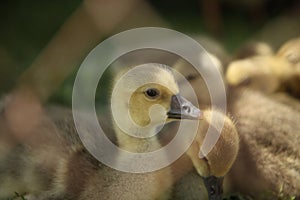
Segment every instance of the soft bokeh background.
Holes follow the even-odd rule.
[[[70,106],[71,102],[73,83],[77,69],[87,53],[96,45],[107,37],[121,31],[136,27],[147,26],[159,26],[171,28],[191,36],[212,40],[223,47],[230,57],[247,42],[255,40],[266,42],[276,50],[284,42],[291,38],[300,36],[300,2],[296,0],[192,0],[185,1],[175,0],[151,0],[147,1],[139,0],[62,0],[58,1],[22,0],[0,1],[0,97],[16,90],[15,99],[8,108],[8,120],[13,128],[17,129],[15,137],[23,142],[24,134],[35,127],[35,123],[42,115],[40,111],[39,103],[50,99],[50,103],[56,103]],[[108,87],[111,78],[109,73],[103,80],[104,91]],[[106,96],[97,97],[98,105],[106,99]],[[28,94],[28,88],[34,92]],[[21,90],[15,89],[21,86]]]
[[[300,35],[300,3],[296,0],[245,0],[241,1],[227,0],[192,0],[186,1],[168,0],[160,1],[150,0],[146,6],[141,6],[134,8],[129,12],[131,16],[128,21],[125,20],[118,24],[119,28],[112,29],[111,34],[109,30],[104,34],[103,39],[113,33],[130,28],[149,25],[158,25],[163,23],[157,21],[162,21],[169,27],[190,35],[206,35],[216,40],[231,54],[233,53],[246,42],[255,39],[265,41],[272,45],[274,48],[278,48],[280,44],[290,38]],[[0,8],[0,95],[7,93],[15,87],[17,79],[25,69],[29,68],[36,58],[47,45],[51,39],[64,23],[83,2],[79,0],[46,1],[30,0],[15,0],[13,1],[1,1]],[[66,78],[63,85],[56,90],[55,94],[51,94],[51,100],[57,102],[65,104],[69,104],[71,99],[72,85],[76,71]],[[105,14],[98,13],[100,18],[110,24],[111,18]],[[101,7],[108,2],[101,0],[96,3]],[[139,20],[139,16],[145,12],[149,16]],[[74,29],[68,33],[71,35],[78,30]],[[116,4],[126,4],[126,1],[120,1]],[[111,15],[116,15],[120,12],[116,8],[116,13]],[[77,62],[75,68],[81,63]]]

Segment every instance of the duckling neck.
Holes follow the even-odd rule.
[[[115,115],[113,115],[113,126],[118,141],[119,147],[125,150],[137,153],[150,152],[156,150],[160,148],[160,144],[155,133],[157,127],[153,124],[145,127],[141,127],[134,123],[130,117],[128,117],[128,104],[123,102],[118,99],[112,98],[112,101],[114,101],[114,106],[112,109],[113,112],[118,113]],[[145,136],[144,138],[136,137],[137,136]]]
[[[158,139],[154,134],[155,128],[151,129],[149,129],[149,135],[153,135],[151,134],[152,132],[154,136],[147,138],[140,138],[132,136],[124,132],[115,124],[114,125],[115,129],[117,138],[118,140],[119,147],[125,150],[137,153],[151,152],[152,151],[159,149],[161,146]]]

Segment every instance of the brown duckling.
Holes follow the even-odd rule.
[[[200,121],[200,126],[198,132],[196,141],[192,145],[188,152],[188,154],[192,160],[195,168],[190,170],[185,176],[180,177],[175,186],[173,192],[173,199],[207,199],[207,196],[203,192],[206,183],[210,180],[201,178],[199,174],[202,176],[213,175],[220,178],[217,181],[222,179],[230,169],[235,159],[238,152],[239,142],[238,135],[236,131],[235,126],[231,118],[215,110],[210,110],[210,96],[204,80],[194,68],[184,61],[180,60],[176,64],[174,68],[184,75],[191,85],[196,93],[199,105],[202,109],[204,114],[204,120]],[[224,126],[221,132],[220,137],[212,150],[205,159],[199,160],[199,147],[201,147],[209,125],[216,126],[222,119],[224,119]],[[204,56],[202,60],[206,66],[210,66],[212,63],[216,65],[222,74],[222,64],[214,55],[210,54],[210,58]],[[180,79],[178,79],[179,84],[186,97],[191,95],[185,82]],[[216,121],[212,121],[211,118],[212,113],[216,114],[218,117]],[[217,190],[221,190],[222,186],[214,189]],[[216,199],[221,199],[221,195],[219,195]],[[222,185],[221,181],[218,186]],[[205,59],[211,59],[209,61]]]
[[[225,192],[239,192],[252,196],[256,199],[292,198],[299,195],[299,164],[298,159],[299,153],[299,149],[296,144],[299,143],[297,123],[299,118],[299,114],[289,106],[273,100],[261,92],[256,92],[251,90],[247,87],[237,88],[231,87],[228,92],[230,112],[237,123],[236,127],[240,137],[240,149],[236,160],[228,176],[225,177]],[[257,58],[261,62],[274,62],[270,56],[266,58]],[[268,68],[265,73],[272,80],[276,71],[271,73]],[[188,177],[195,182],[199,183],[190,173]],[[184,178],[179,183],[180,187],[185,180],[189,178]],[[284,63],[289,67],[291,66],[277,57],[277,59]],[[199,186],[194,187],[194,191],[199,190]],[[192,82],[193,86],[197,89],[197,85]],[[265,91],[273,92],[272,88]],[[193,80],[198,78],[194,75]],[[250,62],[251,67],[254,64]],[[183,192],[179,188],[178,191]]]
[[[288,106],[275,101],[263,94],[259,92],[243,88],[238,89],[236,88],[229,91],[230,99],[229,98],[230,111],[237,121],[236,126],[241,139],[240,150],[237,158],[226,180],[229,191],[239,192],[253,196],[256,199],[285,199],[294,197],[300,195],[300,149],[298,148],[300,140],[299,133],[300,127],[298,122],[300,119],[300,114]]]

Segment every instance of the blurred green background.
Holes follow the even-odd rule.
[[[241,1],[227,0],[192,0],[184,1],[168,0],[158,1],[153,0],[148,1],[155,11],[169,24],[170,28],[180,31],[189,35],[205,35],[214,39],[222,45],[229,54],[233,53],[247,41],[256,39],[268,42],[275,48],[288,39],[300,35],[300,3],[296,0],[245,0]],[[34,60],[68,18],[83,2],[78,0],[43,1],[33,0],[14,0],[12,1],[1,1],[0,6],[0,94],[2,95],[9,92],[15,85],[18,78],[23,71],[30,66]],[[65,82],[65,84],[52,96],[52,100],[58,102],[69,105],[72,91],[72,84],[75,72]]]

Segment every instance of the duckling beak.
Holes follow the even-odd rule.
[[[222,189],[223,177],[220,177],[210,176],[208,177],[204,177],[204,183],[206,187],[208,195],[208,199],[211,200],[222,200],[223,189],[222,191]]]
[[[170,110],[167,114],[169,119],[189,119],[196,120],[201,119],[202,115],[202,114],[201,110],[196,107],[190,102],[180,95],[178,93],[177,95],[173,95],[171,98],[171,106]]]

